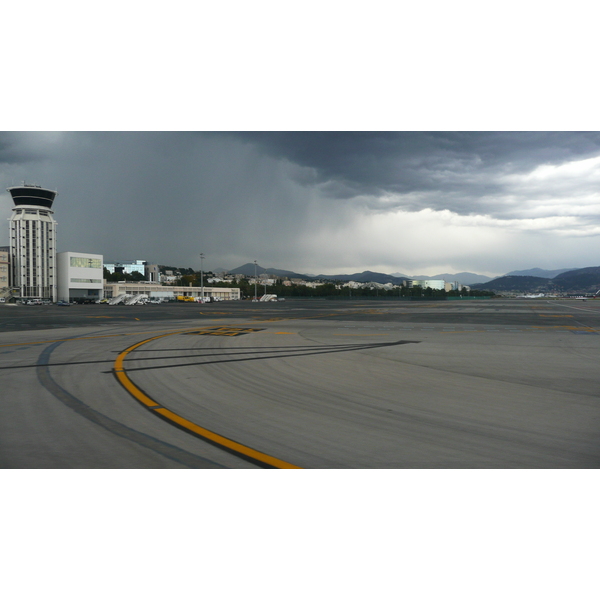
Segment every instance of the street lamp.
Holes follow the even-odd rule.
[[[202,303],[204,303],[204,295],[203,276],[203,266],[204,254],[200,252],[201,268],[201,293]]]
[[[257,262],[258,261],[254,260],[255,270],[255,301],[258,300],[257,295]]]

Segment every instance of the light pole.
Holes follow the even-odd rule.
[[[203,266],[204,254],[200,252],[201,268],[201,300],[203,304],[204,302],[204,295],[203,276]]]
[[[255,301],[258,300],[257,295],[257,262],[258,261],[254,260],[255,270],[255,298],[254,296]]]

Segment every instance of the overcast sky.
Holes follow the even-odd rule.
[[[54,206],[58,230],[58,250],[104,254],[105,261],[141,259],[154,263],[200,268],[199,252],[205,253],[204,269],[233,268],[256,259],[260,265],[315,274],[351,273],[366,270],[413,275],[466,271],[493,276],[517,269],[597,266],[600,262],[600,133],[440,133],[300,132],[296,133],[96,132],[0,133],[0,216],[5,225],[0,228],[0,245],[8,245],[8,222],[13,205],[6,188],[24,181],[59,190]]]

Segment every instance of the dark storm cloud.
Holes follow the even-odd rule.
[[[0,219],[6,222],[13,205],[5,188],[25,181],[57,189],[58,249],[97,253],[113,260],[143,259],[164,264],[199,267],[199,251],[207,254],[206,268],[235,267],[258,258],[259,264],[310,273],[373,270],[404,273],[470,271],[497,274],[518,268],[592,265],[600,249],[600,135],[596,133],[326,132],[256,133],[194,132],[25,132],[0,134]],[[7,228],[0,230],[0,245],[8,243]]]
[[[423,202],[436,209],[449,209],[463,215],[477,212],[479,198],[502,194],[506,185],[498,177],[526,173],[542,164],[558,164],[597,155],[600,151],[600,134],[595,132],[353,132],[249,132],[234,135],[245,141],[254,144],[264,152],[275,157],[283,157],[295,163],[313,169],[315,182],[327,183],[330,197],[350,198],[359,194],[377,196],[388,194],[428,194],[427,198],[398,197],[396,204],[412,210],[423,208]],[[503,213],[501,205],[491,212]]]
[[[54,208],[59,227],[59,252],[67,249],[100,253],[113,260],[141,258],[186,266],[196,266],[199,251],[221,256],[221,260],[206,265],[210,268],[223,265],[232,267],[256,258],[257,246],[268,244],[279,249],[279,255],[295,253],[290,237],[312,228],[312,217],[306,206],[311,193],[293,181],[303,168],[265,156],[249,146],[227,136],[185,132],[73,132],[57,134],[17,134],[11,145],[29,158],[16,163],[0,162],[2,207],[0,216],[9,217],[12,203],[4,189],[23,180],[59,189]],[[6,229],[0,232],[0,245],[6,242]],[[327,216],[321,211],[318,223],[326,222]],[[40,158],[31,162],[30,156]]]
[[[540,163],[553,164],[597,154],[600,149],[600,134],[595,132],[338,132],[246,132],[233,135],[254,143],[273,156],[284,157],[299,164],[315,168],[326,178],[341,178],[374,188],[392,188],[396,191],[411,191],[420,186],[424,189],[433,187],[427,177],[419,177],[418,170],[423,168],[428,172],[462,164],[486,168],[509,165],[517,172],[530,170]]]
[[[29,147],[23,143],[23,139],[22,134],[11,132],[0,132],[0,163],[12,165],[30,162],[41,159],[45,153],[34,147]]]

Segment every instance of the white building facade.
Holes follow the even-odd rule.
[[[57,254],[58,282],[58,299],[70,302],[94,302],[103,299],[103,255],[72,252],[62,252]]]
[[[10,220],[10,242],[11,286],[18,289],[18,295],[22,298],[38,298],[56,301],[57,293],[56,258],[56,225],[51,208],[57,192],[34,185],[24,185],[7,188],[15,204]]]

